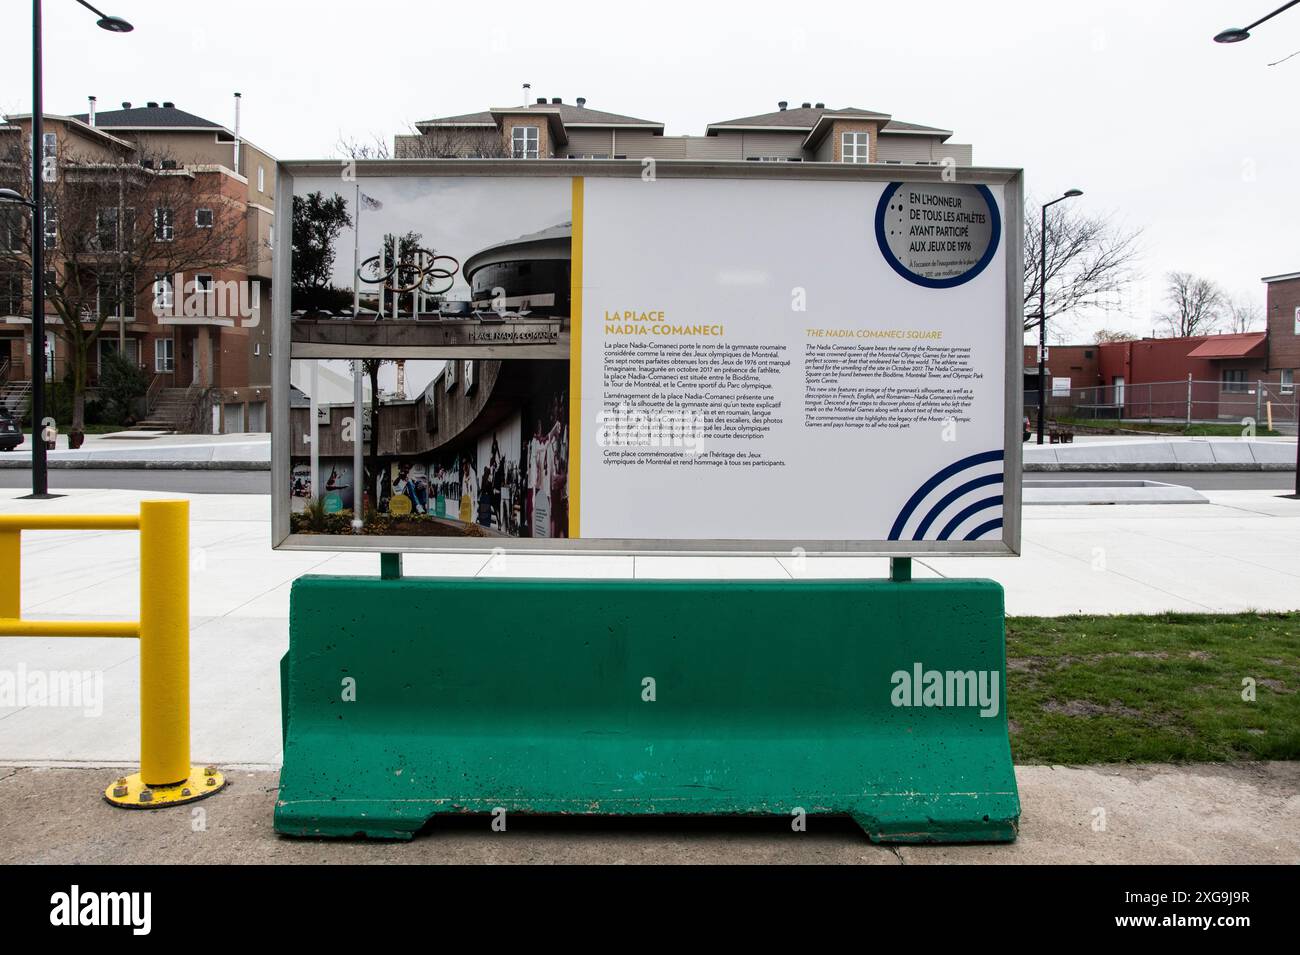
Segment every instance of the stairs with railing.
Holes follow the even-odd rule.
[[[156,392],[156,396],[145,418],[133,426],[130,430],[184,433],[194,426],[194,408],[203,389],[192,388],[159,388]]]
[[[2,406],[13,415],[21,415],[26,409],[27,401],[32,391],[31,381],[8,381],[0,387],[0,406]]]

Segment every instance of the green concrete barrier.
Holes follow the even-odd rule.
[[[432,818],[445,813],[817,815],[849,815],[874,842],[1005,841],[1014,840],[1020,813],[1006,723],[1003,591],[988,580],[832,581],[657,581],[371,578],[307,576],[292,586],[290,648],[282,666],[284,760],[274,828],[290,835],[409,838]]]

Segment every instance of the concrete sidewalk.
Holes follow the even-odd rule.
[[[914,576],[990,577],[1003,583],[1009,615],[1052,615],[1078,613],[1226,612],[1300,609],[1300,566],[1294,558],[1300,535],[1300,503],[1267,491],[1205,491],[1211,503],[1198,505],[1040,506],[1024,509],[1024,555],[1019,558],[951,558],[914,561]],[[270,550],[268,497],[256,495],[195,495],[191,500],[191,590],[194,754],[200,759],[275,767],[280,759],[278,661],[286,649],[291,582],[303,573],[378,574],[377,555]],[[0,669],[72,669],[103,674],[103,716],[87,719],[80,711],[44,708],[0,709],[0,762],[128,763],[137,758],[138,646],[128,639],[0,639]],[[30,618],[135,619],[138,615],[138,554],[133,536],[117,532],[45,532],[25,534],[22,595],[24,615]],[[407,555],[404,568],[409,575],[699,578],[886,577],[889,563],[884,558],[771,558]],[[125,491],[76,491],[50,502],[19,500],[20,490],[0,492],[0,513],[134,513],[141,499],[170,495]]]
[[[270,550],[268,496],[198,495],[191,497],[192,733],[194,760],[249,768],[230,792],[199,804],[209,810],[209,832],[189,841],[190,814],[116,813],[97,801],[106,773],[86,767],[134,767],[139,757],[137,640],[0,638],[0,670],[76,671],[85,685],[100,681],[100,705],[91,709],[35,706],[0,708],[0,765],[50,768],[52,772],[17,771],[0,781],[0,859],[57,861],[154,858],[159,848],[209,859],[332,861],[479,859],[494,861],[662,860],[843,861],[1298,861],[1295,766],[1069,770],[1020,767],[1025,836],[1017,846],[887,850],[871,847],[852,826],[794,837],[787,829],[688,828],[594,823],[575,840],[571,823],[521,823],[509,836],[488,838],[474,822],[409,847],[333,846],[279,841],[270,834],[269,821],[280,751],[278,660],[286,649],[291,582],[303,573],[378,574],[377,555]],[[914,561],[915,576],[991,577],[1004,584],[1009,614],[1128,613],[1293,610],[1300,606],[1300,503],[1269,491],[1204,491],[1211,503],[1198,505],[1040,506],[1024,509],[1024,557],[948,559]],[[24,535],[22,601],[26,618],[135,619],[138,615],[138,554],[134,535],[117,532],[32,532]],[[408,575],[698,578],[885,577],[888,560],[879,558],[535,557],[407,555]],[[54,501],[26,501],[13,490],[0,492],[0,513],[135,513],[141,499],[183,496],[118,490],[76,491]],[[1112,820],[1106,833],[1093,833],[1091,812],[1101,806]]]
[[[1069,445],[1037,445],[1031,442],[1024,446],[1024,471],[1063,471],[1294,470],[1296,459],[1296,439],[1284,437],[1244,439],[1149,435],[1117,436],[1079,436]],[[48,458],[51,467],[86,468],[132,467],[170,469],[269,470],[271,457],[270,434],[194,435],[166,435],[144,432],[123,432],[107,435],[88,435],[80,450],[68,450],[66,435],[60,435]],[[31,448],[29,435],[27,442],[13,453],[0,455],[0,468],[30,468]]]
[[[70,451],[66,434],[59,434],[54,450],[46,453],[50,468],[111,468],[116,467],[172,469],[269,470],[271,454],[270,434],[191,435],[125,431],[103,435],[87,435],[81,448]],[[0,455],[0,468],[31,468],[31,436],[27,435],[26,442],[12,453]]]
[[[766,864],[832,863],[845,864],[1295,864],[1300,858],[1300,763],[1241,763],[1228,765],[1064,767],[1023,766],[1016,769],[1023,810],[1018,841],[1004,845],[874,846],[848,819],[809,817],[806,832],[792,832],[789,819],[550,817],[508,816],[506,832],[492,832],[488,816],[440,818],[409,843],[289,839],[275,835],[270,824],[278,783],[276,772],[232,770],[227,790],[189,806],[147,812],[112,809],[100,796],[115,772],[106,768],[50,769],[0,767],[0,863],[183,864],[339,863],[648,864],[731,863]]]
[[[1078,436],[1072,444],[1028,444],[1024,445],[1023,468],[1026,472],[1057,471],[1141,471],[1256,470],[1279,471],[1294,470],[1296,465],[1296,438],[1256,438],[1157,436]]]

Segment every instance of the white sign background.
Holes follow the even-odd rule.
[[[979,527],[982,542],[1001,541],[1001,504],[987,506],[990,496],[1000,496],[1005,434],[1006,286],[1006,227],[988,267],[964,284],[936,290],[909,281],[889,267],[875,239],[875,212],[886,183],[785,180],[586,178],[583,253],[581,532],[583,538],[652,539],[887,541],[911,497],[942,470],[981,453],[996,458],[964,468],[930,488],[903,526],[899,539],[962,540]],[[661,464],[610,466],[596,438],[603,402],[602,354],[608,341],[653,341],[606,334],[605,313],[662,310],[668,325],[723,324],[726,337],[699,341],[787,344],[791,363],[777,383],[784,423],[759,440],[705,441],[704,449],[753,450],[786,463],[783,467],[675,467]],[[968,424],[922,423],[903,430],[805,429],[803,358],[806,344],[861,344],[863,339],[809,338],[808,328],[941,330],[943,346],[970,346],[979,379],[962,383],[975,391]],[[1005,223],[1004,187],[989,185]],[[800,288],[806,297],[806,311],[794,310]]]

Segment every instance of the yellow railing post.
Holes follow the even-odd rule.
[[[142,501],[140,515],[0,515],[0,636],[53,637],[103,636],[140,639],[140,676],[141,772],[121,777],[104,791],[105,798],[114,805],[131,808],[154,808],[188,802],[213,794],[225,785],[223,774],[213,768],[190,765],[189,576],[189,508],[186,500]],[[25,620],[21,619],[21,534],[23,530],[136,530],[140,531],[140,621],[69,621]]]
[[[0,533],[0,618],[15,619],[21,618],[21,531],[17,529],[2,529]]]
[[[142,501],[140,517],[140,681],[141,777],[147,786],[178,785],[190,777],[189,556],[188,500]]]

